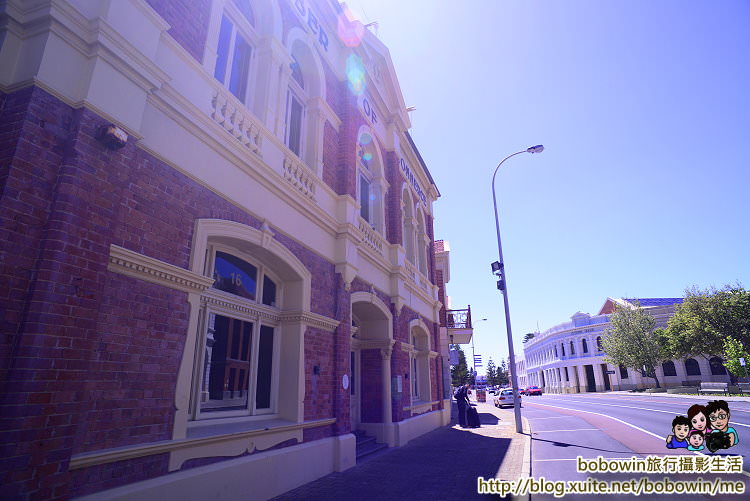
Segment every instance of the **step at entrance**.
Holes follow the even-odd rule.
[[[368,436],[363,430],[356,430],[352,433],[356,436],[356,454],[357,462],[359,462],[366,457],[371,456],[378,452],[388,448],[387,444],[377,443],[374,437]]]

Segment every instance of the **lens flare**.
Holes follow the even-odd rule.
[[[362,158],[365,162],[369,162],[371,159],[372,161],[373,155],[370,153],[368,152],[363,155],[362,154]]]
[[[363,146],[365,146],[371,143],[372,142],[372,138],[370,134],[365,132],[364,132],[360,135],[359,140],[359,144]]]
[[[358,21],[352,21],[348,19],[346,15],[343,13],[338,16],[337,25],[337,33],[344,45],[351,48],[359,46],[363,38],[365,29],[362,23]]]
[[[348,88],[356,95],[360,95],[364,92],[366,84],[365,77],[365,68],[361,58],[355,54],[348,55],[346,62],[346,68],[345,72],[347,77]]]

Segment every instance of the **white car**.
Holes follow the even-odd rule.
[[[514,394],[512,389],[509,388],[500,390],[499,394],[493,399],[495,407],[501,408],[504,406],[515,406]],[[519,403],[520,404],[522,398],[518,395]]]

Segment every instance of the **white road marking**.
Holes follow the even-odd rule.
[[[585,431],[597,431],[600,429],[596,428],[586,428],[582,429],[574,429],[552,430],[544,430],[534,431],[531,433],[543,433],[564,432]]]
[[[670,411],[639,407],[635,407],[626,405],[610,404],[597,402],[593,405],[602,406],[606,406],[626,408],[631,409],[644,410],[654,412],[658,412],[670,414],[675,416],[675,411]],[[732,422],[731,425],[734,426],[742,426],[750,428],[750,425],[741,423]],[[568,399],[568,401],[574,402],[591,404],[591,402],[584,401],[571,399]]]
[[[539,420],[548,419],[564,419],[577,418],[574,416],[555,416],[551,417],[533,418],[527,418],[527,419],[535,421]]]
[[[636,402],[657,402],[663,404],[674,404],[680,397],[670,398],[658,397],[648,398],[644,398],[626,395],[624,397]],[[599,399],[607,398],[612,399],[618,399],[622,397],[603,394],[602,395],[590,394],[586,395]],[[731,412],[742,412],[750,414],[750,410],[738,409],[732,409]],[[550,396],[554,398],[568,398],[564,395],[551,394]],[[727,401],[729,405],[736,400],[731,401]],[[698,399],[693,398],[692,401],[698,401]],[[679,403],[688,403],[683,401],[678,402]],[[739,403],[747,403],[742,401]],[[599,402],[595,403],[599,405]]]
[[[569,410],[573,411],[592,414],[614,420],[628,426],[652,436],[662,441],[664,441],[663,437],[644,429],[611,416],[598,413],[597,412],[587,411],[565,407],[536,403],[536,405]],[[707,456],[709,455],[696,451],[690,451],[697,455]],[[741,474],[750,477],[750,473],[743,470]],[[659,411],[663,413],[668,411]],[[644,409],[648,411],[652,409]],[[598,404],[601,405],[608,405],[606,404]]]

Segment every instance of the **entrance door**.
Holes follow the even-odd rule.
[[[359,380],[359,361],[360,351],[356,350],[350,351],[350,412],[351,430],[354,430],[358,429],[360,422],[360,396],[361,394]]]
[[[602,365],[601,363],[601,369],[604,383],[605,391],[610,391],[611,389],[609,375],[607,372],[608,371],[607,366],[608,365],[603,363]]]
[[[592,365],[585,365],[586,376],[587,380],[587,392],[596,392],[596,385],[595,380],[594,369]]]

